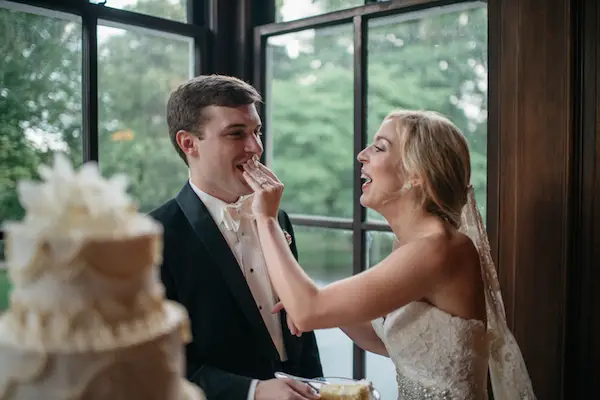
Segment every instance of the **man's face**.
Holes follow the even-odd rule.
[[[235,108],[211,106],[204,110],[205,120],[202,139],[193,136],[180,133],[178,140],[182,149],[186,152],[193,182],[202,190],[226,202],[233,202],[241,196],[252,193],[252,189],[248,185],[242,175],[243,170],[242,165],[255,155],[261,157],[263,150],[261,138],[261,122],[255,104],[239,106]]]

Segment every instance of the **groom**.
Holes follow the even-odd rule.
[[[164,226],[164,253],[161,274],[167,297],[184,305],[189,312],[193,340],[186,348],[187,378],[202,387],[210,400],[228,400],[311,399],[316,398],[308,385],[292,380],[272,379],[277,370],[305,377],[322,377],[322,367],[314,333],[295,337],[288,331],[285,311],[275,315],[271,311],[278,300],[270,283],[252,220],[244,217],[244,208],[251,204],[239,201],[252,192],[242,176],[242,165],[251,158],[262,154],[261,121],[255,107],[262,98],[253,87],[233,77],[212,75],[196,77],[178,87],[170,96],[167,107],[167,119],[170,139],[178,154],[189,167],[190,179],[176,196],[150,214]],[[292,252],[298,257],[289,216],[279,211],[280,226],[287,232]]]

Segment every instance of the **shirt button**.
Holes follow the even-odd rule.
[[[251,267],[250,272],[253,273],[254,271],[253,267],[252,269]]]
[[[262,306],[259,306],[259,310],[262,310]]]

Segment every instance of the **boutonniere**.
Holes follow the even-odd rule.
[[[284,230],[283,232],[289,246],[290,245],[292,244],[292,237],[288,232]]]

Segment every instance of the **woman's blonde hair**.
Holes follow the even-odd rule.
[[[447,220],[455,227],[459,228],[462,209],[466,203],[471,172],[469,148],[466,139],[462,133],[449,119],[438,113],[429,111],[399,110],[389,113],[385,120],[392,120],[399,138],[401,175],[405,178],[416,177],[421,183],[418,188],[418,199],[426,210]]]

